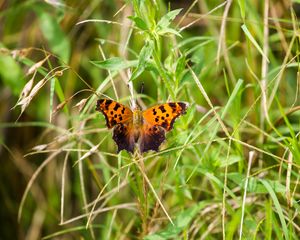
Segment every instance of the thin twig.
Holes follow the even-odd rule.
[[[292,205],[291,193],[290,188],[291,174],[292,170],[293,154],[289,151],[287,167],[286,180],[286,197],[288,206],[291,207]]]
[[[242,238],[243,223],[244,219],[245,206],[247,193],[247,188],[250,174],[250,170],[251,168],[252,162],[255,156],[255,152],[254,151],[250,151],[249,154],[249,159],[246,178],[244,189],[244,192],[242,206],[241,221],[240,225],[239,238],[241,240]]]
[[[261,81],[261,90],[262,94],[261,105],[261,109],[260,128],[264,130],[264,122],[265,118],[268,122],[270,122],[268,113],[267,100],[267,83],[268,63],[267,58],[263,57],[262,56],[262,60]],[[269,38],[268,14],[269,10],[269,0],[265,0],[264,11],[264,35],[263,52],[265,56],[268,56],[269,46],[268,42]],[[261,138],[261,141],[263,141],[263,138]]]
[[[222,19],[222,22],[220,31],[218,47],[217,54],[217,66],[219,66],[221,51],[222,49],[225,56],[226,46],[226,39],[225,41],[226,33],[226,22],[229,10],[232,3],[232,0],[228,0],[228,1],[225,7],[224,12]]]
[[[65,184],[65,180],[66,170],[67,162],[69,155],[70,152],[66,152],[66,153],[63,166],[62,172],[62,176],[61,191],[61,216],[60,223],[63,223],[64,215],[64,200]]]
[[[228,147],[227,151],[225,167],[224,180],[223,196],[222,203],[222,230],[223,238],[224,240],[226,239],[225,226],[226,207],[226,196],[227,182],[228,166],[228,162],[230,154],[231,144],[232,140],[230,138],[229,140]]]
[[[159,197],[156,192],[149,179],[145,173],[141,168],[137,161],[135,161],[135,163],[139,169],[147,183],[154,195],[156,199],[159,203],[159,204],[161,207],[163,211],[173,226],[174,226],[174,222],[173,221],[169,215],[163,204],[159,198]]]

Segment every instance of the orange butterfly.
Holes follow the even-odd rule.
[[[96,110],[102,112],[106,119],[106,124],[109,129],[113,127],[113,139],[116,143],[118,147],[118,152],[124,149],[129,152],[133,153],[136,142],[141,154],[150,150],[158,151],[158,148],[165,139],[165,132],[172,129],[175,119],[186,112],[187,104],[180,102],[172,102],[154,106],[144,111],[138,108],[132,110],[129,108],[115,101],[108,99],[99,99],[97,102]]]

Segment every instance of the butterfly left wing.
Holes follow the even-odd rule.
[[[132,123],[133,112],[127,107],[115,101],[108,99],[99,99],[96,106],[96,110],[102,112],[106,120],[106,124],[109,129],[114,127],[113,132],[113,139],[116,143],[118,147],[118,152],[124,149],[129,152],[133,153],[134,149],[134,145],[135,143],[132,128],[133,130]]]
[[[102,112],[105,117],[106,121],[107,128],[111,128],[120,123],[125,123],[132,120],[133,113],[132,112],[129,108],[115,101],[108,99],[99,99],[96,106],[96,110]]]
[[[118,153],[122,150],[124,149],[132,153],[134,152],[135,141],[132,129],[132,124],[128,123],[129,124],[118,124],[114,127],[113,132],[113,139],[116,143],[118,147]]]
[[[172,129],[176,118],[185,113],[188,105],[182,102],[171,102],[169,103],[154,106],[144,111],[143,112],[143,117],[146,122],[151,125],[155,126],[159,126],[163,128],[167,131],[169,131]]]

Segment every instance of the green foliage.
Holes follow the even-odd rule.
[[[3,204],[2,219],[7,219],[1,229],[0,239],[50,239],[55,238],[100,239],[299,239],[299,173],[300,167],[299,126],[299,26],[299,1],[269,1],[268,17],[263,14],[268,1],[185,1],[168,3],[154,0],[110,1],[5,1],[1,8],[0,71],[0,95],[2,104],[0,110],[0,159],[4,159],[1,171],[0,191]],[[183,101],[189,104],[187,113],[178,119],[158,152],[148,152],[142,156],[124,151],[117,153],[111,130],[107,129],[104,117],[94,110],[98,98],[110,98],[130,107],[131,96],[129,86],[133,86],[133,97],[142,108],[169,101]],[[144,92],[139,92],[144,85]]]
[[[61,60],[63,63],[67,63],[69,61],[70,55],[70,43],[68,39],[66,37],[59,25],[59,24],[56,19],[42,10],[43,11],[37,13],[39,16],[40,26],[41,24],[40,29],[42,30],[43,34],[47,40],[47,44],[48,43],[51,50],[54,54],[58,55]]]
[[[175,225],[173,225],[169,223],[167,227],[165,229],[154,234],[149,235],[144,238],[146,240],[155,240],[172,239],[177,238],[180,233],[187,228],[188,228],[191,222],[199,211],[200,211],[205,207],[206,207],[211,203],[209,202],[202,202],[197,205],[195,205],[185,210],[184,210],[176,216],[176,220],[174,224]]]
[[[0,74],[2,81],[3,84],[11,89],[12,92],[17,96],[21,91],[25,81],[22,77],[21,70],[19,66],[14,59],[10,56],[6,56],[0,55],[0,63],[1,67],[0,70]]]

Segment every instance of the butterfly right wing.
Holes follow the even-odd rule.
[[[150,150],[157,151],[159,150],[159,146],[165,141],[165,134],[166,130],[160,126],[154,126],[147,123],[144,123],[140,141],[139,142],[139,149],[141,154]]]
[[[140,152],[142,153],[151,150],[158,151],[160,145],[164,142],[165,138],[165,132],[172,130],[175,119],[185,113],[187,108],[187,104],[180,102],[169,102],[171,103],[160,104],[143,111],[143,117],[144,121],[141,139],[139,143]]]
[[[187,108],[187,104],[182,102],[169,102],[171,103],[167,103],[154,106],[144,111],[143,112],[143,117],[145,121],[149,124],[153,126],[159,126],[163,128],[167,131],[170,131],[173,127],[174,122],[176,118],[177,118],[183,114],[185,114]]]

